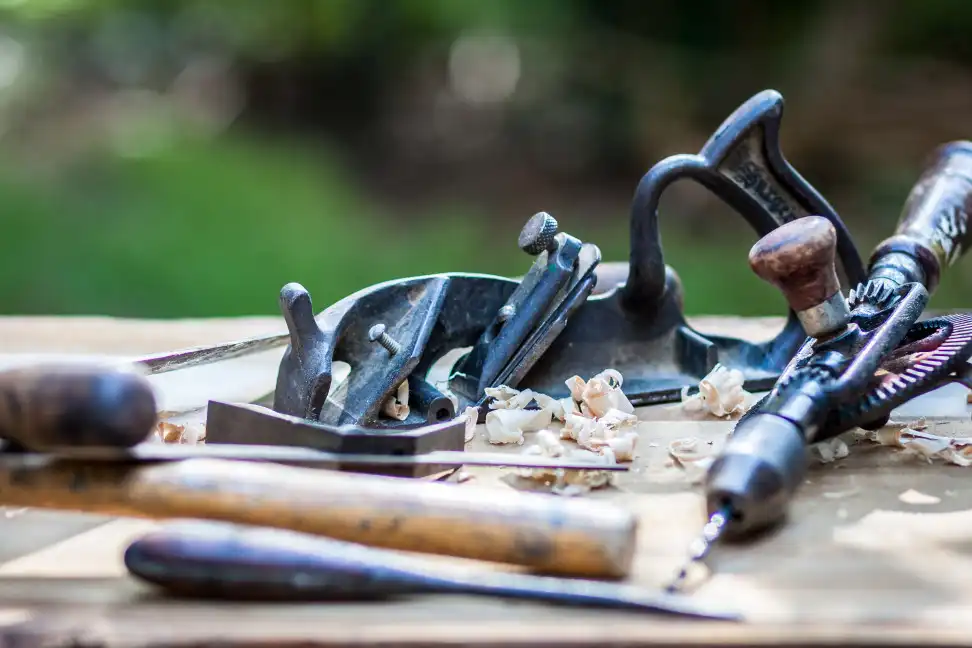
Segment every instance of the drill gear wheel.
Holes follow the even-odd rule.
[[[833,437],[855,427],[877,429],[885,424],[893,410],[914,398],[942,386],[967,365],[972,353],[972,314],[954,314],[916,322],[878,370],[868,390],[853,402],[836,408],[814,439],[818,441]],[[784,390],[799,380],[814,379],[826,384],[833,376],[821,367],[811,365],[786,373],[775,389]],[[750,408],[737,424],[763,410],[763,406],[769,398],[768,394]]]
[[[851,405],[837,408],[834,424],[841,432],[856,426],[871,428],[886,421],[892,410],[918,396],[941,386],[957,371],[967,364],[972,352],[972,315],[956,314],[916,322],[906,336],[882,365],[870,389]]]
[[[899,297],[894,286],[884,281],[875,281],[871,280],[858,285],[849,292],[847,300],[851,310],[865,304],[877,309],[892,307]]]

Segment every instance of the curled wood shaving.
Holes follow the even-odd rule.
[[[494,444],[524,444],[524,432],[533,432],[546,428],[551,422],[552,418],[550,410],[530,410],[499,409],[488,412],[485,422],[488,443]]]
[[[700,443],[699,439],[692,437],[673,440],[668,447],[668,453],[673,459],[683,466],[698,465],[705,465],[712,460],[712,453],[707,444]]]
[[[478,422],[478,408],[474,407],[468,407],[464,410],[465,422],[464,441],[467,443],[473,440]]]
[[[742,372],[736,369],[729,369],[718,363],[710,373],[700,381],[698,393],[689,396],[687,387],[682,390],[680,407],[686,412],[695,413],[704,413],[721,418],[725,418],[735,414],[744,412],[751,395],[743,388],[744,378]]]
[[[409,399],[409,386],[407,378],[399,386],[396,393],[391,396],[383,403],[381,411],[384,415],[397,420],[403,421],[409,416],[410,410],[408,403]]]
[[[565,381],[572,396],[559,400],[530,390],[518,390],[505,386],[484,390],[491,399],[490,412],[487,416],[487,436],[491,443],[523,443],[523,433],[535,431],[547,427],[553,420],[564,421],[561,439],[575,441],[581,448],[602,453],[613,452],[617,460],[633,460],[638,437],[633,430],[639,421],[630,402],[621,390],[623,379],[619,371],[607,368],[587,381],[576,375]],[[523,415],[523,411],[543,413],[534,417]],[[535,403],[539,410],[525,410]]]
[[[621,390],[622,378],[620,373],[612,369],[607,369],[590,379],[586,384],[581,394],[581,412],[595,418],[604,417],[610,410],[617,410],[626,414],[632,414],[635,409]],[[578,377],[574,376],[568,384],[574,394],[570,383]]]
[[[917,456],[922,457],[930,463],[936,460],[941,460],[947,463],[965,467],[972,466],[972,438],[961,438],[941,436],[907,427],[898,429],[885,427],[877,431],[871,432],[860,431],[861,436],[873,442],[902,449]]]

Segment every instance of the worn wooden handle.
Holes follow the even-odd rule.
[[[936,288],[942,271],[960,258],[972,243],[972,233],[969,226],[969,215],[972,210],[972,141],[953,141],[936,149],[929,163],[908,196],[894,235],[878,244],[871,258],[872,272],[881,259],[895,253],[904,253],[917,259],[924,273],[924,284],[930,293]]]
[[[825,217],[809,216],[792,221],[777,228],[758,241],[750,251],[749,262],[752,269],[759,277],[775,286],[783,293],[791,308],[798,312],[812,308],[825,302],[839,292],[840,286],[835,267],[835,259],[837,236],[833,226]]]
[[[35,460],[31,463],[0,462],[0,505],[66,509],[151,518],[199,518],[293,530],[383,548],[437,554],[525,566],[542,573],[595,578],[622,578],[629,575],[636,545],[637,519],[624,509],[601,502],[565,499],[547,495],[291,467],[282,465],[209,459],[196,459],[150,465]]]
[[[66,364],[24,367],[0,372],[0,436],[29,449],[43,451],[56,447],[73,446],[95,446],[132,447],[148,437],[156,421],[156,402],[150,385],[145,378],[137,374],[104,367]]]

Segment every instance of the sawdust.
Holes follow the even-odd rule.
[[[745,380],[742,372],[736,369],[729,369],[718,363],[710,373],[701,380],[698,387],[698,394],[688,395],[689,387],[683,388],[681,396],[681,403],[676,406],[686,413],[711,415],[720,418],[727,418],[745,412],[752,399],[752,395],[743,388]]]
[[[516,474],[522,478],[541,482],[551,486],[551,493],[563,496],[577,496],[594,489],[611,485],[613,473],[600,470],[574,470],[539,468],[525,468],[517,470]],[[535,435],[535,443],[525,448],[523,453],[528,455],[555,458],[564,458],[592,463],[592,465],[617,463],[614,453],[608,448],[598,453],[589,450],[567,447],[554,431],[542,430]]]

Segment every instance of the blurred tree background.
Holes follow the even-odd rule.
[[[661,1],[619,0],[0,0],[0,207],[5,236],[0,240],[0,311],[9,314],[67,313],[149,317],[190,317],[275,313],[281,285],[298,280],[310,289],[318,309],[372,282],[445,270],[521,275],[531,262],[514,244],[521,224],[537,210],[551,211],[567,232],[598,244],[609,261],[628,258],[628,202],[641,175],[663,156],[695,152],[734,108],[761,89],[776,88],[786,99],[781,146],[790,161],[842,213],[865,257],[876,242],[889,234],[925,159],[938,144],[972,135],[972,7],[967,0]],[[784,302],[750,273],[744,256],[756,237],[743,220],[698,186],[681,182],[667,191],[661,214],[666,259],[682,276],[690,313],[779,314]],[[972,294],[972,260],[948,274],[932,305],[967,308]]]

